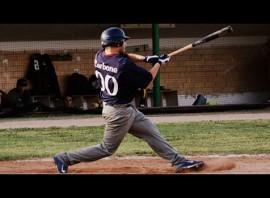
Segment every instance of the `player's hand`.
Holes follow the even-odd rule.
[[[159,58],[158,62],[162,65],[168,63],[170,60],[170,56],[166,55],[168,54],[162,54],[164,55],[160,55]]]
[[[144,62],[154,64],[158,62],[159,60],[159,56],[155,55],[151,55],[153,56],[145,56]]]

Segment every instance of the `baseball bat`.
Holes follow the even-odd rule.
[[[195,47],[196,46],[200,45],[204,43],[206,43],[210,41],[225,35],[233,31],[233,28],[230,26],[228,26],[224,28],[219,30],[204,37],[196,41],[181,48],[168,54],[168,56],[172,57],[173,56],[180,53]]]

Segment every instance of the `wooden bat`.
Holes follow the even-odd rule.
[[[181,48],[168,54],[168,56],[172,57],[173,56],[190,49],[195,47],[196,46],[200,45],[204,43],[206,43],[210,41],[225,35],[228,33],[233,32],[233,28],[230,26],[228,26],[224,28],[219,30],[204,37],[196,41]]]

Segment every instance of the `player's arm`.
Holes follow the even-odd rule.
[[[145,56],[137,54],[131,53],[127,53],[126,55],[134,62],[144,62],[153,64],[157,62],[160,57],[156,55],[149,56]]]
[[[159,70],[161,65],[166,64],[168,61],[169,63],[170,57],[167,55],[161,55],[158,60],[154,65],[149,71],[150,72],[152,76],[152,80],[148,85],[146,88],[146,89],[150,87],[148,86],[150,86],[152,82],[155,78]]]
[[[151,84],[155,78],[160,68],[161,64],[162,63],[158,62],[148,71],[151,73],[152,77],[152,79],[149,83],[145,89],[148,89],[151,85]]]
[[[151,69],[147,71],[147,70],[143,68],[138,66],[133,62],[130,60],[129,59],[127,64],[126,62],[126,66],[125,68],[130,79],[132,79],[130,83],[134,83],[134,86],[137,88],[145,89],[145,88],[149,87],[151,83],[156,76],[161,65],[162,64],[164,64],[168,62],[170,58],[166,55],[162,55],[155,63]]]
[[[165,64],[169,62],[170,61],[170,57],[167,55],[161,55],[160,57],[159,55],[159,59],[154,63],[154,65],[149,71],[152,75],[153,80],[156,76],[160,68],[160,66]]]
[[[127,53],[127,55],[129,58],[130,59],[134,62],[141,62],[145,60],[145,56],[137,54],[131,53]]]
[[[152,82],[154,80],[160,68],[161,64],[162,63],[158,62],[148,71],[151,73],[152,77]]]

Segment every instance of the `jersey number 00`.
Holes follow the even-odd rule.
[[[105,91],[106,89],[106,91],[109,95],[113,96],[117,95],[118,91],[118,84],[115,78],[115,77],[112,76],[108,74],[104,78],[100,72],[96,70],[95,72],[96,76],[96,77],[101,79],[101,91]],[[109,84],[110,80],[113,84],[113,90],[111,91],[109,87]]]

